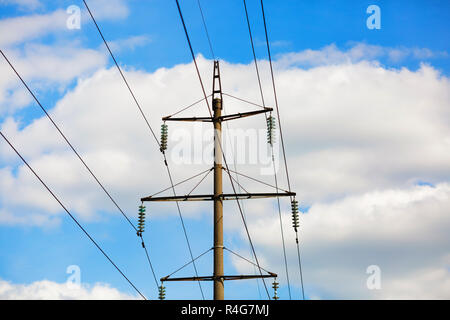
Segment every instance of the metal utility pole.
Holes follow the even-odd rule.
[[[222,132],[221,127],[221,122],[220,118],[221,116],[222,102],[219,98],[213,99],[214,121],[213,119],[215,133],[214,142],[214,150],[215,154],[214,161],[214,235],[214,300],[224,300],[224,294],[223,267],[223,202],[220,198],[223,192],[222,179],[222,165],[221,135]]]
[[[223,200],[230,200],[270,198],[283,196],[290,197],[295,196],[295,193],[286,191],[282,192],[268,193],[241,193],[223,194],[223,187],[222,174],[224,170],[231,175],[222,165],[222,160],[224,159],[222,137],[222,122],[270,112],[274,109],[270,108],[264,108],[260,110],[248,112],[226,115],[222,115],[223,105],[219,61],[214,61],[212,102],[213,116],[205,117],[175,118],[171,116],[162,118],[163,122],[170,121],[192,121],[209,122],[213,124],[214,130],[214,165],[211,169],[214,173],[214,187],[213,194],[203,195],[190,194],[182,196],[156,197],[152,196],[141,198],[141,202],[170,201],[213,201],[213,218],[214,236],[212,249],[214,254],[213,263],[213,276],[207,276],[172,278],[171,275],[161,278],[161,282],[172,281],[213,281],[214,291],[214,300],[224,300],[224,282],[228,280],[240,280],[260,278],[276,278],[277,274],[268,271],[262,268],[267,274],[251,275],[224,275],[223,254],[225,249],[223,241]],[[167,127],[165,127],[164,132],[167,132]]]

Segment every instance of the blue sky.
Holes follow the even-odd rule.
[[[448,32],[449,4],[444,1],[360,1],[356,5],[355,1],[317,1],[313,3],[298,1],[286,1],[280,2],[266,1],[271,40],[279,44],[272,47],[274,54],[307,49],[317,49],[333,43],[341,47],[353,42],[363,42],[390,47],[409,47],[428,48],[434,51],[449,51]],[[131,52],[124,52],[119,55],[122,63],[149,70],[154,70],[162,66],[168,67],[181,62],[188,62],[190,58],[183,31],[180,25],[176,4],[172,1],[128,1],[129,15],[127,19],[119,24],[115,21],[105,21],[101,24],[107,39],[115,39],[126,38],[133,35],[148,35],[150,40],[147,46]],[[252,60],[242,2],[219,3],[218,1],[206,1],[203,5],[215,52],[218,57],[235,62],[248,62]],[[186,1],[181,4],[189,29],[196,52],[209,57],[209,50],[196,1]],[[259,1],[248,1],[248,8],[257,44],[258,57],[266,57],[266,50],[263,44],[264,38]],[[366,8],[372,4],[379,5],[382,10],[382,26],[380,30],[370,30],[366,28]],[[91,46],[100,45],[100,40],[92,23],[88,21],[83,24],[81,40]],[[8,18],[22,15],[27,12],[14,5],[2,5],[1,18]],[[51,1],[36,12],[47,12],[74,4],[74,1]],[[51,42],[53,37],[47,37],[43,42]]]
[[[272,51],[275,61],[287,55],[309,51],[320,53],[327,47],[345,56],[358,45],[385,50],[371,58],[362,57],[350,62],[356,65],[362,60],[378,61],[384,70],[408,70],[419,73],[423,64],[431,66],[441,76],[448,77],[450,70],[449,56],[450,48],[450,3],[446,1],[265,1]],[[127,294],[136,294],[68,217],[64,217],[59,210],[53,209],[61,214],[57,224],[35,225],[31,223],[0,223],[0,279],[19,284],[29,284],[43,279],[63,283],[69,277],[65,269],[70,265],[81,266],[82,282],[88,284],[105,283]],[[126,70],[149,75],[161,68],[171,69],[180,64],[190,64],[191,58],[176,6],[175,1],[122,1],[116,0],[116,12],[98,0],[98,14],[105,12],[104,17],[100,16],[99,23],[107,40],[124,44],[128,38],[137,42],[121,47],[113,46],[118,61]],[[51,110],[78,87],[81,80],[89,79],[97,70],[113,68],[112,62],[105,53],[103,44],[91,20],[83,19],[80,30],[60,30],[42,31],[39,35],[10,42],[0,41],[6,54],[26,60],[28,49],[38,46],[61,49],[65,46],[81,50],[91,50],[98,54],[99,64],[66,79],[61,76],[53,80],[51,74],[32,75],[28,80],[46,109]],[[140,243],[123,217],[113,212],[102,199],[98,209],[88,218],[82,219],[82,223],[129,277],[148,297],[154,298],[157,292]],[[242,1],[203,0],[202,6],[216,56],[227,63],[237,66],[251,64],[253,60]],[[189,260],[182,230],[177,217],[173,213],[167,217],[159,216],[149,221],[145,237],[158,277],[166,275]],[[81,1],[56,1],[0,1],[0,23],[23,16],[40,15],[45,16],[75,4],[86,14]],[[210,213],[201,207],[195,214],[185,220],[195,256],[210,248],[212,235]],[[208,60],[211,56],[196,0],[180,1],[195,52]],[[6,112],[0,112],[0,127],[8,134],[7,121],[17,120],[19,129],[28,127],[43,116],[35,104],[28,101],[18,108],[10,107],[4,102]],[[248,6],[258,58],[263,60],[267,58],[259,1],[248,0]],[[419,169],[404,174],[402,183],[416,178],[418,187],[434,189],[439,183],[448,182],[447,172]],[[255,281],[227,283],[226,297],[230,299],[258,299],[265,296],[262,287],[258,288]],[[345,296],[308,277],[313,267],[306,262],[305,283],[308,298],[341,298]],[[171,284],[167,285],[169,298],[188,298],[197,299],[201,297],[196,283]],[[241,249],[244,256],[250,257],[248,246],[239,229],[233,229],[225,238],[232,248]],[[366,26],[367,6],[377,4],[381,10],[381,30],[369,30]],[[18,214],[23,210],[42,212],[42,205],[35,208],[28,201],[25,205],[7,203],[5,194],[0,200],[0,207]],[[326,195],[310,197],[304,207],[312,208],[317,201],[327,206],[329,200],[338,201],[335,191]],[[0,157],[0,169],[11,170],[16,176],[20,162],[10,156]],[[129,215],[135,219],[140,197],[158,190],[147,190],[126,201],[127,210],[134,202],[136,210]],[[211,253],[199,261],[199,273],[209,273],[211,266]],[[374,187],[363,192],[378,191],[405,185],[393,183]],[[55,150],[68,150],[53,146],[41,149],[41,155],[52,155]],[[294,280],[292,284],[293,298],[300,298],[299,282]],[[197,91],[192,97],[202,97],[196,78],[192,78],[190,85]],[[239,272],[231,259],[226,259],[226,267],[230,273]],[[40,141],[25,142],[23,138],[17,140],[19,150]],[[101,193],[92,180],[89,189],[99,193],[93,198],[100,199]],[[288,296],[287,287],[284,282],[279,293],[285,300]],[[330,266],[323,271],[330,277],[339,271]],[[341,196],[355,196],[364,193],[360,190],[356,192],[347,191]],[[203,287],[207,297],[211,296],[211,286],[205,283]],[[392,50],[398,50],[403,55],[398,59],[392,59]],[[147,145],[157,153],[155,142],[147,139]],[[301,66],[305,72],[317,66],[309,60],[310,66]],[[16,91],[18,83],[6,87],[6,92]],[[119,95],[133,102],[124,89]],[[294,262],[290,266],[291,274],[298,273]],[[165,115],[165,110],[152,109],[158,115]],[[109,126],[97,118],[98,127]],[[157,162],[158,170],[164,170],[162,162]],[[188,267],[184,275],[192,274],[192,268]],[[10,72],[4,63],[1,71]],[[295,143],[296,133],[288,141]],[[37,161],[36,154],[29,153],[30,157]],[[40,186],[31,182],[32,190]],[[72,137],[76,133],[67,126]],[[66,57],[70,64],[71,55],[67,53]],[[181,88],[172,87],[174,94]],[[34,74],[26,70],[18,70],[27,74]],[[144,125],[136,120],[134,126]],[[22,66],[33,67],[23,61]],[[121,199],[130,195],[120,194]]]

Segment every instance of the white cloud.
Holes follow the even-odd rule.
[[[407,70],[388,70],[373,64],[362,62],[355,64],[313,68],[307,71],[300,69],[279,69],[277,75],[283,124],[285,128],[292,175],[300,198],[308,204],[326,199],[334,199],[348,194],[366,192],[375,188],[404,187],[420,180],[435,183],[450,179],[449,128],[446,120],[449,112],[448,99],[449,83],[447,78],[439,75],[433,68],[426,66],[415,72]],[[99,174],[118,194],[136,197],[167,184],[166,178],[156,173],[162,168],[149,165],[151,161],[161,164],[161,157],[134,104],[115,69],[98,71],[95,75],[79,82],[75,89],[58,102],[52,114],[69,138],[82,152]],[[200,91],[197,83],[190,80],[196,76],[191,64],[177,66],[171,69],[161,69],[151,74],[136,71],[128,72],[127,76],[155,130],[159,127],[161,117],[178,109],[199,98]],[[56,163],[62,152],[66,152],[63,141],[57,136],[47,119],[41,118],[22,129],[11,119],[4,123],[4,132],[20,145],[26,156],[32,157],[49,178],[53,177],[55,185],[70,192],[73,181],[63,180],[61,175],[52,173],[54,166],[46,166],[45,163]],[[257,96],[252,67],[222,63],[223,82],[225,90],[243,97]],[[264,128],[264,123],[258,119],[242,120],[231,126]],[[84,170],[74,162],[64,164],[67,174],[78,176],[70,170]],[[209,75],[210,65],[202,57],[199,61],[204,74]],[[227,112],[243,106],[227,99]],[[141,171],[158,178],[144,182]],[[201,104],[192,111],[206,113],[205,106]],[[192,174],[202,170],[197,166],[193,166]],[[42,153],[45,149],[47,159],[43,162]],[[190,174],[184,168],[185,173],[181,176],[186,178]],[[173,88],[177,88],[177,95],[173,95]],[[171,129],[180,127],[170,124]],[[113,159],[119,159],[115,166]]]
[[[34,10],[42,7],[43,6],[41,2],[38,0],[0,0],[0,6],[1,4],[5,5],[9,4],[16,5],[23,9],[32,10]]]
[[[55,85],[61,85],[79,77],[82,77],[99,68],[105,65],[107,61],[107,56],[99,51],[81,48],[76,43],[67,45],[51,46],[34,44],[26,45],[23,51],[15,50],[5,51],[6,56],[12,62],[14,66],[25,79],[32,80],[44,80]],[[2,69],[5,73],[12,74],[16,80],[17,78],[6,62],[2,62]],[[11,76],[7,78],[11,79]]]
[[[387,283],[381,292],[374,292],[374,297],[378,299],[430,299],[434,300],[443,299],[448,300],[450,296],[450,273],[449,269],[444,267],[445,268],[431,268],[423,270],[419,270],[405,276],[400,276]]]
[[[126,50],[126,51],[133,50],[138,47],[143,46],[151,42],[151,38],[149,36],[145,35],[140,35],[138,36],[132,36],[125,39],[121,39],[109,42],[109,45],[112,51],[115,53]]]
[[[36,14],[18,17],[4,19],[0,20],[0,47],[3,49],[12,45],[28,41],[53,32],[57,32],[69,31],[66,26],[66,21],[68,16],[65,10],[60,9],[47,14]],[[10,32],[10,30],[14,30],[14,32]]]
[[[346,50],[341,50],[334,44],[329,45],[317,50],[308,49],[300,52],[295,52],[281,55],[276,63],[283,67],[295,66],[308,67],[313,67],[323,65],[327,65],[351,63],[356,63],[362,61],[378,61],[384,59],[391,63],[398,63],[408,59],[412,59],[421,61],[425,61],[436,58],[448,57],[448,52],[434,52],[427,48],[416,48],[400,47],[394,48],[375,45],[371,45],[363,43],[357,43]]]
[[[98,283],[92,286],[84,284],[78,287],[70,286],[65,283],[59,283],[46,280],[38,281],[28,284],[16,284],[0,279],[0,299],[5,300],[124,300],[137,299],[137,297],[126,294],[106,284]]]
[[[86,76],[101,67],[106,65],[107,61],[107,54],[104,52],[88,49],[81,48],[77,43],[70,43],[50,46],[48,45],[32,44],[26,45],[23,50],[8,50],[4,51],[5,54],[28,85],[41,90],[47,89],[63,91],[67,85],[78,78]],[[2,106],[0,109],[0,115],[10,114],[28,105],[33,99],[2,56],[0,64],[0,102]]]
[[[389,189],[371,192],[356,196],[349,196],[333,202],[315,203],[306,214],[302,215],[300,232],[305,290],[308,296],[348,299],[407,299],[446,299],[450,297],[449,249],[450,237],[448,233],[450,226],[450,184],[444,183],[435,187],[417,186],[406,189]],[[250,229],[254,244],[260,256],[265,257],[264,268],[281,273],[281,281],[285,283],[278,216],[262,206],[254,207],[250,205],[248,212],[249,219],[252,223]],[[300,282],[294,238],[289,212],[285,211],[283,217],[290,269],[291,282],[297,286]],[[367,277],[366,270],[369,265],[378,265],[381,270],[381,290],[369,290],[366,285]],[[241,272],[249,271],[248,264],[235,263]]]
[[[34,14],[2,19],[0,21],[0,48],[4,49],[51,34],[57,34],[64,33],[68,36],[73,35],[75,31],[67,28],[67,22],[70,16],[66,9],[68,8],[61,8],[51,12],[40,14]],[[128,7],[125,1],[121,0],[92,0],[87,2],[97,21],[106,20],[120,20],[127,17],[129,13]],[[83,9],[81,19],[81,29],[85,23],[92,23],[90,16],[84,6],[79,9]],[[23,3],[24,6],[27,5],[31,8],[33,4],[38,5],[39,2],[31,1],[22,1],[16,3]]]
[[[374,61],[367,63],[365,49],[355,48],[351,54],[356,61],[343,59],[349,52],[332,52],[328,49],[307,61],[317,61],[318,66],[305,70],[284,62],[283,55],[276,63],[277,86],[293,187],[302,205],[310,205],[311,209],[304,217],[302,232],[305,267],[305,280],[310,294],[316,297],[400,297],[418,272],[424,275],[410,291],[419,291],[430,278],[439,285],[429,296],[447,296],[446,272],[448,249],[450,160],[450,82],[431,66],[423,65],[417,71],[384,68]],[[80,79],[76,87],[57,103],[51,114],[100,179],[127,211],[134,212],[139,198],[160,190],[168,185],[161,156],[120,77],[115,69],[100,69],[91,76]],[[116,212],[46,119],[42,118],[25,125],[9,117],[1,126],[3,131],[70,208],[86,220],[98,218],[98,212]],[[125,69],[126,75],[154,129],[158,132],[162,116],[168,115],[201,98],[201,92],[192,63],[150,73]],[[39,224],[40,219],[53,219],[61,214],[53,200],[36,184],[23,166],[15,171],[18,161],[5,144],[0,144],[2,163],[0,190],[3,211],[10,213],[1,223]],[[278,218],[268,211],[267,203],[250,202],[246,207],[252,233],[263,264],[281,273]],[[253,66],[221,62],[222,82],[225,92],[258,102],[258,90]],[[383,291],[370,293],[365,287],[366,268],[369,264],[379,264],[383,272]],[[172,166],[174,178],[178,181],[207,168],[206,164],[202,166]],[[260,117],[231,123],[232,127],[265,129],[264,118]],[[212,62],[200,57],[198,62],[209,93]],[[226,222],[230,231],[241,231],[240,217],[230,210]],[[151,206],[152,217],[176,214],[172,206]],[[224,96],[227,113],[248,108]],[[183,212],[188,216],[199,215],[197,205],[183,205]],[[291,231],[289,237],[290,266],[296,264]],[[239,171],[258,176],[257,166],[240,166]],[[205,105],[201,104],[190,111],[198,115],[207,113]],[[271,104],[270,83],[264,82],[265,99]],[[170,124],[169,137],[173,137],[175,128],[187,128],[191,125]],[[431,182],[437,187],[414,186],[419,181]],[[261,75],[268,75],[267,62],[261,62]],[[170,140],[168,155],[171,163],[174,140]],[[284,216],[287,230],[291,230],[287,212]],[[19,209],[28,208],[31,213],[29,218]],[[378,56],[375,49],[367,59]],[[280,183],[286,184],[280,169]],[[256,186],[243,179],[244,186]],[[269,183],[272,177],[261,177]],[[299,56],[311,54],[306,51]]]
[[[279,73],[278,82],[283,124],[291,133],[286,135],[290,146],[288,150],[291,160],[291,173],[295,178],[300,196],[308,203],[320,199],[337,197],[357,192],[364,192],[379,188],[403,186],[419,180],[433,182],[448,181],[450,174],[449,168],[450,158],[450,133],[447,118],[449,114],[449,81],[429,66],[423,66],[416,73],[406,69],[389,70],[364,62],[357,64],[320,67],[305,71],[288,71]]]
[[[64,7],[50,12],[13,17],[0,20],[0,47],[28,84],[35,88],[64,91],[68,84],[75,79],[88,75],[92,71],[102,68],[109,60],[109,54],[104,48],[102,43],[98,50],[81,47],[80,31],[67,28],[68,13]],[[30,96],[4,60],[0,65],[0,116],[13,113],[29,104],[32,100]],[[120,0],[111,1],[93,0],[89,2],[94,15],[98,20],[113,19],[122,19],[128,17],[128,7],[124,1]],[[112,47],[119,45],[124,48],[131,50],[150,41],[148,36],[140,35],[114,41],[110,43]],[[12,3],[31,9],[40,6],[40,1],[4,1],[5,4]],[[93,23],[83,6],[81,26],[82,30],[84,25]],[[47,36],[52,36],[44,44],[41,40]]]
[[[134,213],[138,198],[169,184],[168,180],[159,174],[162,168],[162,159],[154,141],[150,137],[135,106],[115,69],[98,71],[92,78],[81,81],[75,90],[62,99],[51,113],[54,118],[102,182],[116,195],[125,203],[124,207]],[[3,123],[2,131],[18,144],[19,148],[43,177],[45,181],[63,197],[64,202],[71,203],[71,208],[87,219],[92,218],[96,209],[102,207],[107,211],[115,211],[85,169],[66,147],[64,142],[46,118],[37,119],[22,131],[11,118]],[[4,169],[2,183],[2,203],[17,206],[26,204],[42,210],[50,210],[57,204],[48,196],[37,196],[41,192],[33,192],[27,188],[33,179],[25,170],[11,181],[9,170]],[[129,79],[139,97],[149,83],[158,84],[161,71],[153,76],[136,72],[129,74]],[[14,159],[6,146],[2,144],[2,155],[7,155],[8,159]],[[151,118],[152,126],[158,128],[160,116]],[[8,195],[8,190],[24,188],[23,192],[17,192]],[[30,187],[36,190],[42,189],[39,185],[33,183]],[[31,138],[40,140],[38,144],[29,144]],[[174,170],[174,174],[180,174],[183,170],[179,168]],[[175,99],[167,89],[167,98]],[[150,106],[149,100],[145,100],[143,105]],[[193,97],[197,95],[190,92],[188,96]],[[188,69],[191,65],[177,68]],[[97,137],[93,140],[93,129]],[[28,211],[21,210],[21,216]],[[62,119],[72,119],[68,122]],[[42,151],[48,156],[43,156]],[[154,165],[158,162],[161,166]]]
[[[96,19],[102,20],[103,19],[123,19],[127,17],[129,13],[129,9],[126,3],[126,1],[122,0],[88,0],[87,2]]]

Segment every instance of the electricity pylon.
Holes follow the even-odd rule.
[[[220,74],[219,61],[214,61],[212,101],[213,114],[208,117],[191,117],[187,118],[167,116],[162,118],[163,122],[170,121],[209,122],[213,124],[214,130],[214,168],[214,183],[213,194],[193,194],[178,196],[156,197],[152,196],[141,198],[141,202],[182,201],[213,201],[213,224],[214,230],[213,249],[214,255],[213,262],[214,266],[213,275],[189,277],[174,278],[169,275],[160,279],[162,283],[168,281],[213,281],[214,287],[214,300],[224,300],[224,282],[230,280],[239,280],[263,278],[276,278],[278,275],[261,268],[268,274],[240,275],[224,275],[223,258],[224,245],[223,240],[223,201],[228,200],[235,200],[280,197],[293,197],[297,194],[288,191],[271,193],[238,193],[224,194],[222,186],[222,172],[225,168],[221,165],[224,158],[222,146],[222,122],[238,119],[255,115],[262,114],[273,111],[273,109],[266,107],[260,110],[226,115],[222,115],[223,105],[221,81]],[[163,130],[167,135],[167,126]],[[165,136],[165,141],[167,141],[167,136]]]

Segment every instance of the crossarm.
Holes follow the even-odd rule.
[[[297,194],[293,192],[282,192],[280,193],[254,193],[222,194],[218,196],[220,200],[253,199],[269,198],[282,197],[293,197]],[[184,196],[178,196],[156,197],[146,197],[140,199],[144,202],[149,201],[157,202],[170,201],[210,201],[214,200],[214,195],[186,195]]]

